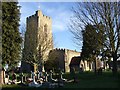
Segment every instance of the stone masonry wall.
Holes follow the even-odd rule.
[[[80,52],[78,52],[73,50],[65,49],[65,57],[66,55],[65,62],[65,70],[66,72],[70,72],[70,70],[69,65],[72,58],[72,57],[79,56],[80,56]]]

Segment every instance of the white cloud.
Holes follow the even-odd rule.
[[[65,25],[59,22],[57,22],[52,25],[53,30],[52,28],[53,32],[60,31],[64,31],[65,29]]]
[[[54,18],[53,19],[53,31],[62,31],[67,30],[67,25],[70,18],[70,13],[66,11],[60,11],[56,17]]]
[[[66,8],[68,7],[62,4],[56,3],[41,3],[37,2],[39,3],[20,3],[20,4],[25,6],[21,8],[21,14],[22,12],[21,17],[21,22],[25,22],[26,23],[25,21],[27,17],[35,13],[36,9],[38,9],[42,10],[43,14],[47,16],[50,16],[52,19],[52,28],[53,32],[57,32],[66,30],[67,28],[68,21],[70,17],[71,14],[68,8]],[[31,8],[31,5],[35,7]],[[25,5],[26,4],[28,5]]]
[[[71,13],[67,7],[65,6],[62,7],[62,5],[58,5],[56,8],[53,4],[53,6],[46,5],[45,3],[41,3],[39,4],[41,9],[43,12],[43,14],[50,16],[52,19],[52,28],[53,32],[57,32],[67,30],[67,25],[71,15]]]

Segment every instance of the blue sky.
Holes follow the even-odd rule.
[[[74,1],[73,3],[71,2],[19,2],[19,4],[21,7],[20,12],[21,10],[21,17],[20,21],[21,20],[20,24],[26,23],[26,17],[30,16],[36,13],[35,12],[35,11],[39,10],[37,9],[42,10],[43,14],[51,17],[52,19],[52,29],[53,35],[55,38],[55,48],[65,48],[67,49],[80,51],[82,49],[77,47],[76,46],[72,40],[73,40],[73,39],[72,35],[68,29],[68,26],[70,18],[72,15],[72,14],[71,10],[70,10],[73,5],[75,5]]]

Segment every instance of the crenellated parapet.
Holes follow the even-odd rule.
[[[47,16],[41,13],[43,12],[39,10],[37,11],[36,12],[34,15],[27,17],[27,20],[29,20],[33,18],[40,17],[41,17],[47,20],[51,20],[51,17]]]
[[[47,20],[51,20],[51,18],[50,17],[43,14],[41,10],[37,10],[35,14],[35,16],[41,17]]]
[[[52,50],[57,51],[62,51],[73,52],[80,53],[78,51],[74,50],[67,49],[61,48],[56,48]]]
[[[56,51],[65,51],[65,49],[61,48],[56,48],[52,50]]]
[[[34,15],[27,17],[27,20],[30,20],[35,18],[36,17],[35,13]]]
[[[43,18],[50,20],[51,20],[51,17],[47,16],[46,17],[43,13]]]
[[[66,49],[67,51],[72,52],[79,52],[75,50]]]

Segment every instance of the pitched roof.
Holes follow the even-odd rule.
[[[79,56],[77,57],[72,57],[70,64],[70,66],[79,66],[80,65],[81,57]]]

